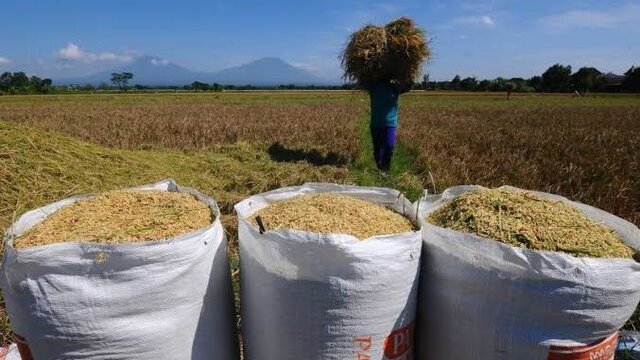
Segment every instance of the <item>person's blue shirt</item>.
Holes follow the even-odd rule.
[[[398,123],[398,101],[399,93],[397,87],[390,82],[386,81],[387,82],[379,82],[368,87],[368,91],[370,96],[371,108],[371,127],[376,128],[393,127],[397,127]]]

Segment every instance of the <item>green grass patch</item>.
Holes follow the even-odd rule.
[[[357,184],[363,186],[371,186],[392,188],[401,191],[406,197],[412,201],[417,200],[422,193],[423,183],[416,161],[416,152],[410,148],[404,145],[401,141],[397,142],[390,170],[385,176],[377,169],[373,155],[373,144],[370,132],[368,117],[358,122],[358,131],[360,134],[362,149],[360,154],[350,166],[350,175]]]

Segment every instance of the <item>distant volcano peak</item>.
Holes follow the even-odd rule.
[[[55,82],[61,84],[75,84],[79,85],[109,82],[111,73],[116,72],[130,72],[135,75],[130,84],[150,85],[174,85],[179,86],[189,84],[195,81],[210,83],[218,83],[228,85],[247,85],[266,86],[286,84],[306,85],[315,84],[324,84],[328,82],[302,69],[296,67],[277,57],[263,57],[243,65],[233,67],[214,73],[196,72],[175,64],[163,58],[150,55],[141,55],[132,62],[119,68],[77,79],[62,79]]]

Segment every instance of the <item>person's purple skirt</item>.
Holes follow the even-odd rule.
[[[396,127],[383,127],[381,128],[371,127],[371,133],[373,142],[374,156],[378,169],[385,171],[389,170],[396,140]]]

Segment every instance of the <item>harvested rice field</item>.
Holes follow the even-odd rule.
[[[149,190],[129,190],[125,191],[112,191],[90,198],[77,201],[58,210],[28,231],[14,239],[14,247],[19,249],[65,242],[85,242],[107,244],[135,243],[169,238],[207,227],[214,219],[211,210],[207,204],[198,200],[192,195],[184,193]]]
[[[243,143],[252,145],[262,151],[270,149],[269,154],[277,160],[288,161],[314,152],[323,157],[332,156],[343,163],[356,157],[360,149],[354,120],[363,118],[367,111],[367,105],[358,93],[340,92],[293,93],[289,92],[249,92],[251,93],[179,94],[53,95],[45,97],[12,96],[0,98],[0,119],[31,125],[111,148],[128,149],[169,149],[203,151],[217,146]]]
[[[616,232],[588,218],[577,209],[562,201],[550,200],[528,192],[503,189],[486,189],[463,194],[430,215],[427,220],[436,225],[450,229],[474,234],[514,246],[530,249],[565,252],[580,257],[617,258],[632,258],[635,252],[631,247],[627,246]]]
[[[280,230],[284,229],[299,230],[318,233],[347,234],[362,240],[375,236],[395,234],[415,230],[413,223],[403,215],[383,206],[348,196],[332,193],[322,193],[318,194],[298,196],[270,205],[247,218],[257,227],[256,217],[260,217],[266,230]]]
[[[451,186],[466,184],[474,184],[492,188],[507,185],[557,194],[607,211],[640,225],[640,181],[636,175],[640,173],[640,111],[640,97],[621,95],[596,95],[579,98],[560,95],[522,95],[507,101],[504,95],[475,95],[427,96],[417,93],[405,94],[401,106],[399,135],[405,146],[413,151],[425,188],[437,193]]]

